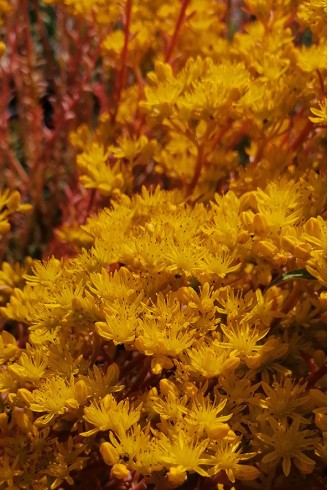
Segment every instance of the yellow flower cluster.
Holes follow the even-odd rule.
[[[101,115],[95,132],[81,125],[70,136],[78,151],[77,162],[81,183],[97,195],[103,206],[82,225],[62,226],[56,238],[75,244],[76,256],[2,265],[0,272],[1,313],[15,325],[18,333],[4,330],[0,333],[0,387],[2,411],[0,415],[0,490],[8,488],[40,490],[66,488],[66,484],[83,489],[123,481],[126,488],[229,488],[250,482],[255,488],[278,489],[291,482],[301,488],[313,478],[321,486],[326,446],[325,316],[326,312],[325,129],[325,3],[318,0],[245,0],[243,10],[228,10],[232,2],[143,0],[125,2],[48,0],[100,30],[102,59],[111,74],[121,69],[116,96],[117,107]],[[8,232],[8,214],[23,209],[17,193],[0,195],[0,233]],[[163,31],[168,39],[163,48]]]
[[[16,212],[21,212],[23,213],[31,211],[31,206],[28,204],[22,204],[20,195],[18,191],[3,190],[0,194],[0,239],[10,230],[9,216]]]

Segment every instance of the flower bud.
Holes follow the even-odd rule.
[[[238,368],[240,363],[240,358],[236,357],[232,357],[230,358],[225,360],[223,364],[223,371],[232,371]]]
[[[113,445],[108,442],[105,442],[100,445],[100,452],[105,463],[110,466],[119,463],[119,455],[116,449]]]
[[[277,252],[277,248],[273,243],[266,240],[262,240],[253,244],[253,253],[262,255],[265,258],[271,259],[276,252]]]
[[[121,464],[114,464],[111,471],[111,475],[116,478],[121,480],[126,478],[130,473],[130,472],[126,466],[127,465]]]
[[[312,236],[319,238],[321,234],[321,231],[319,222],[317,218],[311,217],[306,223],[304,227],[305,233],[306,233]]]
[[[297,242],[295,237],[289,236],[281,236],[280,239],[281,245],[285,250],[292,251]]]
[[[87,399],[88,391],[87,386],[84,380],[79,380],[74,386],[74,395],[79,404],[83,404],[86,400]]]
[[[73,398],[68,398],[65,403],[65,407],[70,411],[75,410],[79,408],[79,404],[78,401]]]
[[[245,211],[241,212],[240,217],[240,218],[242,225],[248,228],[248,227],[252,226],[253,221],[254,217],[254,213],[252,211],[248,210],[249,211]]]
[[[311,249],[311,246],[307,243],[299,243],[299,244],[294,246],[293,251],[294,255],[298,258],[305,260],[309,258]]]
[[[186,472],[183,466],[180,465],[176,467],[171,467],[168,473],[168,479],[170,483],[174,484],[174,486],[179,486],[183,484],[186,479]]]
[[[254,215],[253,224],[253,228],[256,234],[261,235],[267,234],[266,233],[268,229],[268,225],[266,220],[264,216],[259,213],[257,213]]]
[[[241,465],[237,465],[235,472],[234,470],[237,479],[242,480],[254,480],[260,476],[260,472],[257,468],[253,467],[255,466],[239,464]]]
[[[182,387],[183,391],[187,396],[188,398],[192,398],[193,397],[197,394],[198,390],[194,383],[190,382],[185,382]]]
[[[14,191],[10,196],[8,199],[7,204],[9,211],[14,211],[19,207],[21,200],[21,199],[20,195],[18,191]]]
[[[210,439],[214,439],[215,440],[221,439],[228,435],[230,428],[228,424],[220,422],[218,422],[210,428],[208,430],[208,435]]]
[[[21,431],[27,434],[33,431],[33,421],[32,412],[30,411],[26,412],[21,409],[18,409],[14,411],[14,419],[17,425]]]
[[[162,379],[159,384],[161,393],[166,396],[168,396],[169,392],[173,393],[175,396],[179,396],[179,393],[177,388],[172,381],[171,381],[167,379]]]
[[[25,404],[30,405],[33,401],[33,394],[28,390],[24,388],[20,388],[17,392],[18,399],[19,399],[25,403]]]

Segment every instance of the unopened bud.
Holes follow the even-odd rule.
[[[28,433],[32,432],[33,426],[33,421],[32,414],[30,411],[26,412],[20,409],[18,409],[14,411],[14,419],[17,425],[21,431],[27,434]]]
[[[267,231],[268,229],[268,225],[266,220],[264,216],[259,213],[257,213],[254,215],[253,224],[253,228],[256,234],[260,235],[264,235]]]
[[[161,393],[166,396],[168,396],[169,392],[173,393],[174,395],[178,396],[179,394],[177,387],[175,386],[173,382],[167,379],[162,379],[159,384]]]
[[[260,471],[256,468],[253,466],[249,465],[245,465],[239,464],[241,465],[237,465],[235,470],[234,471],[237,479],[242,480],[246,480],[248,481],[257,479],[260,475]]]
[[[176,467],[171,467],[169,471],[167,476],[170,483],[174,484],[174,486],[178,486],[183,484],[186,479],[186,472],[183,466],[180,465]]]
[[[121,464],[114,464],[111,471],[111,475],[116,478],[121,480],[126,478],[130,473],[130,472],[126,466],[127,465]]]
[[[108,442],[105,442],[100,445],[100,452],[105,463],[110,466],[119,463],[119,455],[116,449],[113,445]]]
[[[20,388],[17,392],[17,397],[26,404],[29,405],[32,403],[34,398],[32,393],[28,390],[24,388]]]
[[[223,422],[219,422],[209,429],[208,430],[208,435],[210,439],[212,439],[216,440],[221,439],[228,435],[230,429],[228,424],[222,423]]]
[[[79,404],[83,404],[86,400],[88,395],[88,391],[87,386],[84,380],[80,380],[75,384],[74,389],[74,395]]]

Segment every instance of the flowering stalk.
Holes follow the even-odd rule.
[[[182,0],[179,14],[175,27],[174,31],[169,43],[168,47],[167,47],[164,59],[166,63],[169,63],[178,38],[178,35],[182,25],[185,15],[186,9],[187,9],[190,2],[190,0]]]
[[[193,177],[188,187],[188,193],[191,194],[194,190],[200,177],[205,158],[204,150],[204,146],[202,145],[198,145],[197,150],[197,157],[195,169]]]

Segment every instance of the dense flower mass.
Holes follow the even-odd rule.
[[[321,0],[201,0],[127,0],[121,1],[57,0],[0,2],[0,69],[11,81],[3,82],[3,94],[14,84],[18,106],[32,108],[26,124],[32,135],[28,142],[20,125],[22,145],[18,145],[11,116],[0,118],[2,161],[7,184],[13,175],[27,187],[4,188],[0,194],[0,396],[0,490],[106,489],[246,489],[322,488],[326,458],[326,266],[327,258],[326,189],[326,3]],[[59,97],[63,105],[41,123],[39,93],[43,66],[52,67],[53,88],[48,101]],[[20,80],[9,65],[13,52],[25,67]],[[16,17],[22,26],[16,37],[7,35]],[[95,93],[88,119],[86,93]],[[9,111],[10,101],[0,94],[0,106]],[[60,159],[76,164],[76,169],[58,163]],[[47,233],[34,235],[33,226],[42,231],[49,224]],[[43,245],[27,245],[37,235]],[[49,196],[57,199],[52,213]]]

